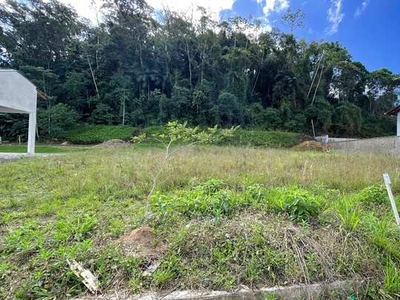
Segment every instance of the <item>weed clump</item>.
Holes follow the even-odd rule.
[[[369,205],[380,205],[384,204],[388,202],[388,198],[386,190],[384,186],[382,185],[373,185],[361,190],[358,194],[358,200],[362,202]]]
[[[308,223],[312,221],[316,221],[322,208],[318,196],[314,195],[303,189],[296,187],[290,188],[282,188],[270,189],[270,193],[268,198],[271,203],[272,207],[277,211],[282,213],[286,213],[292,221],[304,222]]]

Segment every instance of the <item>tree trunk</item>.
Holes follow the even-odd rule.
[[[187,56],[188,60],[189,74],[189,78],[190,88],[192,91],[192,70],[190,54],[189,46],[187,41],[185,41],[186,47]]]
[[[122,123],[123,127],[125,125],[125,121],[126,107],[126,101],[125,94],[122,102]]]
[[[95,87],[96,93],[96,95],[98,99],[100,98],[99,93],[98,87],[96,81],[94,73],[92,67],[88,54],[87,55],[87,59],[91,74],[93,82]]]
[[[201,71],[200,82],[202,83],[204,79],[204,61],[205,51],[205,47],[203,47],[201,57]]]
[[[150,101],[150,81],[148,78],[147,83],[147,88],[148,100],[148,104]]]

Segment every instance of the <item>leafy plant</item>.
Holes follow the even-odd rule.
[[[178,121],[171,121],[166,124],[166,134],[153,135],[151,138],[160,142],[165,146],[165,155],[160,165],[158,170],[152,179],[153,183],[147,197],[148,201],[147,206],[147,211],[149,208],[149,202],[151,197],[157,186],[159,176],[160,176],[171,157],[180,151],[197,144],[208,144],[220,141],[228,136],[231,136],[238,127],[233,127],[230,129],[223,129],[219,130],[217,126],[203,130],[198,127],[188,127],[187,122],[183,123],[179,123]],[[131,139],[135,143],[139,143],[147,139],[146,134],[142,134]],[[178,144],[177,148],[172,150],[171,148],[174,143]]]
[[[385,275],[383,287],[384,292],[388,293],[391,297],[398,298],[400,297],[400,270],[397,264],[390,260],[389,260],[386,265],[385,270]]]
[[[373,185],[366,188],[359,192],[358,196],[359,200],[367,204],[383,204],[388,202],[388,198],[386,188],[382,185]]]
[[[289,190],[283,189],[277,190],[269,196],[272,200],[273,204],[278,210],[286,212],[289,216],[291,220],[302,222],[309,222],[313,219],[318,216],[321,210],[321,206],[318,200],[312,195],[306,191],[295,187]]]
[[[345,197],[338,201],[335,208],[337,216],[338,216],[341,221],[343,227],[348,230],[351,231],[355,231],[357,228],[361,220],[359,210],[353,199],[349,196],[350,197]]]

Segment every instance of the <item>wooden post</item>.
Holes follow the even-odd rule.
[[[398,211],[396,205],[395,201],[391,188],[391,183],[389,175],[386,172],[385,174],[384,172],[383,177],[388,194],[394,214],[397,225],[400,226],[400,219]]]

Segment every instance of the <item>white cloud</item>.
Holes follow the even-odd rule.
[[[170,10],[185,14],[190,18],[198,19],[200,17],[200,13],[197,11],[197,7],[203,7],[209,11],[215,20],[219,20],[219,13],[223,10],[228,9],[232,9],[233,5],[236,0],[173,0],[175,1],[167,0],[147,0],[147,3],[151,6],[156,9],[160,9],[167,8]]]
[[[335,34],[338,30],[338,28],[344,17],[344,15],[342,11],[343,5],[343,0],[331,0],[331,5],[328,11],[328,21],[330,22],[330,26],[331,27],[327,28],[327,33],[330,35]]]
[[[205,8],[209,10],[215,20],[218,20],[220,11],[226,9],[232,9],[235,0],[176,0],[172,1],[168,0],[147,0],[147,3],[151,6],[156,9],[160,9],[167,8],[174,11],[185,14],[189,17],[192,17],[196,19],[201,16],[197,11],[197,7],[200,6]],[[64,3],[73,6],[77,10],[78,14],[85,17],[89,19],[94,23],[96,19],[96,10],[92,4],[93,0],[59,0]],[[97,7],[100,7],[100,1],[93,1],[98,2]]]
[[[271,12],[281,12],[289,8],[290,4],[289,5],[289,0],[266,0],[265,6],[263,7],[263,11],[267,18],[269,16]]]
[[[364,0],[361,5],[362,6],[357,7],[356,11],[354,15],[356,17],[358,17],[362,15],[370,3],[372,1],[368,0]]]
[[[263,24],[262,26],[264,30],[269,31],[273,30],[272,29],[272,23],[270,19],[269,18],[271,13],[280,13],[286,10],[290,7],[290,0],[256,0],[256,1],[262,8],[264,13]]]
[[[100,1],[92,0],[59,0],[59,1],[63,3],[71,6],[76,9],[76,10],[79,15],[88,19],[95,23],[97,22],[97,18],[96,15],[101,5]]]

